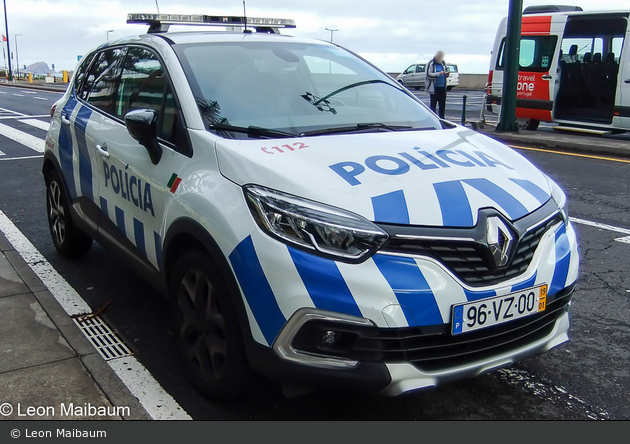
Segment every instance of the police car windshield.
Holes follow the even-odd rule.
[[[331,45],[314,43],[270,42],[257,41],[183,44],[173,46],[181,61],[207,127],[223,137],[245,138],[254,137],[249,131],[230,132],[225,130],[226,125],[242,128],[256,128],[297,135],[334,134],[325,130],[346,128],[379,123],[362,129],[378,131],[387,128],[393,131],[434,128],[442,128],[438,119],[410,93],[390,78],[348,51]],[[220,124],[221,132],[215,129]]]

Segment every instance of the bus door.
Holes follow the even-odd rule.
[[[561,45],[562,57],[559,66],[559,82],[554,113],[554,118],[558,120],[605,125],[612,125],[614,117],[620,117],[622,109],[615,109],[621,104],[623,88],[619,88],[620,63],[627,29],[627,18],[619,14],[599,14],[597,15],[580,15],[568,17]]]
[[[618,86],[618,92],[616,98],[613,125],[618,128],[626,129],[630,130],[630,44],[624,45],[622,41],[620,48],[619,44],[613,46],[613,50],[620,55],[618,61],[619,65]],[[626,40],[630,39],[630,29],[627,29]]]

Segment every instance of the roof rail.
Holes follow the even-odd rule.
[[[524,15],[528,14],[549,13],[563,12],[578,11],[584,11],[581,7],[577,6],[557,5],[535,5],[526,7],[523,12]]]
[[[246,30],[248,26],[254,28],[258,32],[275,33],[279,33],[278,28],[296,28],[295,20],[291,19],[267,18],[244,17],[238,16],[220,16],[181,14],[129,13],[127,19],[127,24],[145,24],[149,25],[149,33],[167,32],[171,25],[192,25],[213,26],[242,27]]]

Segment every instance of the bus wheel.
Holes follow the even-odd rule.
[[[530,119],[517,118],[517,122],[519,130],[528,130],[533,131],[537,130],[538,127],[540,123],[540,120]]]

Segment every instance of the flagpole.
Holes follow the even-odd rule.
[[[8,81],[12,81],[13,79],[11,67],[11,59],[10,44],[9,39],[8,22],[6,8],[6,0],[3,0],[4,6],[5,24],[6,38],[8,57],[7,56],[8,62],[8,74],[7,79]]]
[[[7,75],[8,72],[7,67],[6,56],[5,43],[4,45],[5,37],[3,33],[2,35],[2,42],[3,58],[5,75]]]

